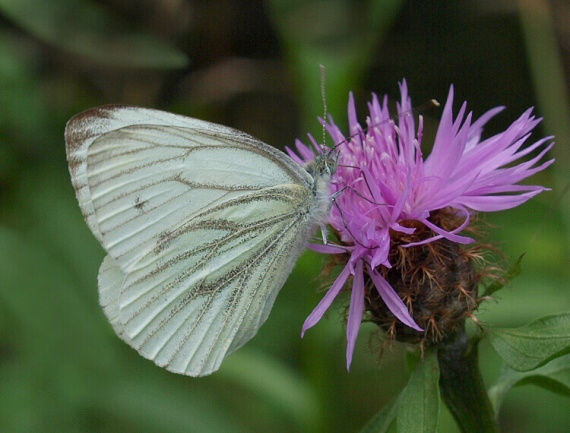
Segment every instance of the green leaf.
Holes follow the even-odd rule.
[[[184,380],[174,383],[165,380],[164,375],[157,373],[156,367],[152,367],[156,370],[149,376],[137,375],[133,378],[123,376],[114,381],[108,383],[107,393],[98,395],[99,400],[93,402],[94,406],[98,408],[105,415],[120,419],[127,419],[132,427],[131,431],[149,431],[179,433],[191,432],[204,433],[215,432],[226,433],[245,433],[244,429],[227,410],[224,406],[209,395],[190,386],[185,388],[180,386]]]
[[[96,326],[97,320],[94,309],[83,299],[67,269],[58,259],[36,242],[30,242],[19,233],[0,226],[0,302],[8,312],[10,319],[7,331],[7,338],[2,340],[12,355],[10,362],[0,363],[0,382],[7,386],[0,388],[0,401],[10,400],[10,407],[0,409],[0,419],[8,418],[7,424],[16,427],[20,422],[15,414],[31,415],[20,431],[39,431],[46,425],[52,425],[54,431],[73,431],[72,426],[77,424],[83,401],[98,393],[98,384],[92,379],[95,372],[111,369],[117,359],[116,353],[106,330]],[[14,389],[26,389],[31,386],[31,394],[14,393]]]
[[[401,0],[367,1],[362,3],[362,8],[354,8],[353,2],[346,0],[337,0],[328,2],[300,0],[285,1],[271,0],[267,2],[268,12],[273,20],[282,40],[288,64],[294,73],[294,78],[300,93],[301,106],[305,111],[305,115],[300,118],[312,120],[302,130],[312,130],[316,133],[322,131],[321,125],[313,119],[324,110],[320,94],[320,75],[319,64],[326,66],[326,101],[331,113],[337,113],[346,110],[348,92],[361,82],[374,58],[374,52],[390,29],[405,3]]]
[[[0,365],[0,400],[9,404],[0,405],[1,431],[45,431],[47,425],[50,431],[95,431],[95,429],[77,429],[85,419],[85,413],[93,413],[105,420],[121,419],[127,427],[123,431],[214,432],[244,432],[225,405],[199,389],[189,379],[169,374],[125,347],[112,333],[109,325],[100,326],[105,319],[96,304],[88,301],[77,287],[71,274],[59,256],[47,250],[41,242],[28,241],[25,236],[13,230],[0,226],[0,305],[8,312],[10,320],[6,335],[0,342],[4,351]]]
[[[291,417],[301,430],[307,426],[313,426],[317,424],[321,409],[315,390],[294,371],[288,366],[269,356],[245,348],[233,354],[225,361],[217,375],[217,379],[223,379],[238,384],[250,392],[256,394],[264,401],[271,402],[271,406],[279,409],[279,413],[286,414]]]
[[[406,350],[404,355],[405,359],[405,363],[407,372],[411,374],[414,370],[419,361],[421,360],[422,354],[419,348],[413,350],[409,350],[411,349]]]
[[[2,128],[1,145],[3,150],[0,172],[2,177],[11,172],[17,173],[18,159],[5,161],[7,150],[12,149],[15,154],[28,151],[39,153],[50,144],[50,138],[53,138],[53,109],[50,100],[44,96],[45,83],[40,83],[37,72],[35,73],[29,53],[23,50],[21,44],[17,44],[8,31],[0,31],[0,92],[5,109],[0,110],[0,127]]]
[[[505,396],[512,387],[528,384],[533,384],[562,395],[570,396],[570,355],[565,355],[555,359],[547,364],[530,372],[518,372],[505,365],[495,385],[489,391],[490,399],[497,414],[499,411]]]
[[[48,251],[38,242],[29,241],[19,233],[0,226],[0,300],[14,316],[16,322],[15,326],[23,332],[24,338],[17,343],[22,345],[22,351],[33,357],[35,361],[44,365],[50,364],[57,365],[64,361],[92,368],[112,365],[115,353],[109,345],[108,331],[93,325],[97,322],[99,314],[84,297],[65,266],[54,254]]]
[[[424,356],[416,366],[403,393],[397,416],[397,431],[400,433],[432,433],[436,431],[439,412],[439,366],[435,349],[425,352]]]
[[[94,62],[105,65],[147,68],[180,68],[186,65],[187,59],[183,53],[148,34],[131,29],[101,6],[94,2],[83,0],[0,0],[0,11],[20,26],[40,39],[66,51],[83,56]]]
[[[523,258],[525,254],[523,252],[518,258],[509,270],[505,276],[504,280],[500,281],[496,281],[489,285],[484,292],[485,296],[489,296],[493,294],[504,287],[506,284],[510,283],[513,279],[519,275],[522,269],[521,264]]]
[[[494,348],[510,367],[518,371],[529,371],[545,364],[555,358],[570,352],[570,313],[561,313],[540,318],[522,327],[516,328],[494,329],[489,331],[488,335]]]
[[[362,428],[359,433],[383,433],[387,432],[390,426],[396,417],[398,413],[404,392],[401,392],[396,398],[392,400],[385,406]]]
[[[105,253],[89,229],[82,216],[67,173],[48,167],[21,172],[22,183],[18,190],[20,198],[17,208],[12,211],[20,214],[20,225],[25,234],[25,238],[32,240],[35,244],[44,247],[52,257],[57,257],[65,267],[67,271],[75,280],[75,285],[88,302],[92,305],[98,305],[97,284],[98,270]],[[25,179],[33,179],[33,182]],[[49,213],[45,211],[51,209]]]

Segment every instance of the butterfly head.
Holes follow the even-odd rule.
[[[318,178],[323,178],[328,181],[332,175],[336,172],[338,161],[338,152],[333,149],[326,149],[312,160],[306,163],[305,168],[308,173],[314,178],[316,184]]]

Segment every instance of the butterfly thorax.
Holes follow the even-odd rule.
[[[318,224],[324,224],[327,222],[332,203],[330,199],[330,186],[331,176],[335,173],[337,166],[337,160],[336,155],[332,152],[327,152],[316,156],[314,160],[308,162],[305,166],[306,171],[311,175],[313,179],[312,192],[315,198],[314,207],[311,209],[310,218]]]

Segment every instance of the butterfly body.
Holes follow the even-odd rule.
[[[252,338],[266,319],[278,293],[316,227],[325,223],[330,210],[329,185],[335,162],[326,155],[318,156],[316,167],[303,168],[286,155],[242,132],[219,125],[159,111],[132,107],[109,106],[90,110],[71,119],[66,128],[66,147],[72,181],[86,222],[107,253],[99,272],[100,302],[116,333],[142,355],[171,371],[194,376],[206,375],[218,369],[224,358]]]

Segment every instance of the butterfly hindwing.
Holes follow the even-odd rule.
[[[154,360],[158,364],[174,371],[195,375],[207,374],[216,369],[224,357],[250,339],[265,320],[277,293],[291,269],[306,238],[306,225],[302,217],[284,206],[281,213],[268,216],[261,213],[247,224],[226,220],[227,208],[209,212],[207,221],[196,218],[180,230],[161,254],[159,260],[151,253],[140,261],[140,267],[129,274],[124,283],[119,301],[121,320],[128,336],[143,355]]]

